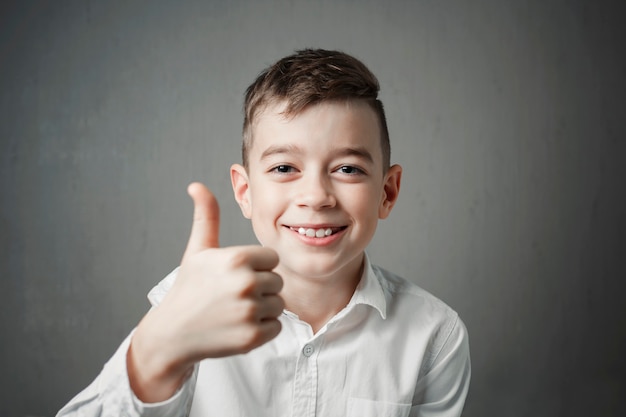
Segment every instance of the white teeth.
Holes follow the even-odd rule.
[[[300,235],[304,235],[308,237],[314,237],[321,238],[327,236],[329,236],[333,234],[333,232],[331,228],[325,228],[317,229],[300,227],[297,231]]]

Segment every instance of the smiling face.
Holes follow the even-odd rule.
[[[397,198],[402,170],[397,164],[384,173],[380,137],[380,129],[376,115],[367,103],[360,101],[343,102],[323,102],[310,107],[293,117],[287,118],[281,114],[285,104],[269,105],[260,115],[253,129],[253,140],[249,155],[249,165],[247,171],[241,165],[234,165],[231,170],[234,193],[244,215],[252,221],[254,231],[261,244],[278,252],[280,263],[276,269],[284,278],[293,275],[311,278],[347,276],[353,278],[360,272],[364,250],[374,235],[378,220],[388,216]]]

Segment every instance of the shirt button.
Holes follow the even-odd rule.
[[[302,352],[305,357],[310,357],[314,352],[314,346],[309,344],[306,344],[303,349]]]

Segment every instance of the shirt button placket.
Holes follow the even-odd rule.
[[[296,372],[294,384],[294,404],[293,415],[300,417],[312,417],[315,415],[317,394],[317,371],[316,348],[314,344],[306,343],[301,350],[301,355],[298,360],[296,366]]]

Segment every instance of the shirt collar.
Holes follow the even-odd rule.
[[[368,305],[378,310],[379,313],[382,319],[386,319],[386,298],[380,282],[372,266],[368,255],[365,253],[364,260],[364,264],[362,276],[353,296],[348,305],[349,306],[361,304]]]

